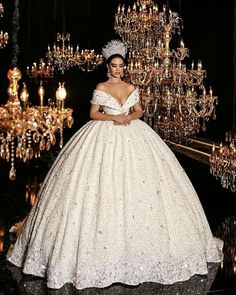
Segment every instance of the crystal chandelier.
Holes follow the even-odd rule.
[[[54,76],[54,68],[50,63],[46,64],[43,59],[42,57],[39,61],[39,65],[36,64],[38,63],[33,63],[32,67],[31,68],[27,67],[27,74],[29,77],[29,78],[37,80],[40,79],[40,80],[44,79],[53,78]]]
[[[166,140],[170,140],[175,142],[188,141],[199,132],[200,128],[206,130],[206,123],[210,117],[215,118],[215,106],[217,103],[217,97],[213,95],[212,89],[210,87],[208,94],[203,82],[207,72],[202,68],[202,62],[198,61],[197,66],[193,61],[189,70],[183,60],[190,55],[187,47],[186,48],[182,39],[178,40],[179,46],[174,50],[170,48],[170,44],[173,34],[177,32],[179,36],[182,26],[182,22],[177,13],[172,11],[164,6],[162,11],[159,11],[157,4],[150,0],[139,0],[134,3],[132,10],[130,7],[126,10],[124,5],[118,8],[115,18],[115,29],[127,46],[129,50],[129,56],[126,76],[133,83],[139,86],[141,93],[141,102],[144,108],[144,120],[157,132]]]
[[[71,67],[78,66],[82,71],[86,72],[90,72],[96,69],[103,61],[103,56],[95,53],[94,49],[79,50],[79,46],[77,46],[75,52],[72,45],[71,47],[70,43],[70,34],[63,34],[57,33],[57,41],[62,43],[61,47],[54,44],[52,51],[48,45],[48,50],[46,55],[47,57],[48,64],[52,65],[55,69],[64,73],[64,71],[70,69]]]
[[[18,82],[21,78],[21,71],[16,67],[11,70],[9,70],[7,76],[10,81],[8,89],[8,93],[9,97],[6,105],[0,106],[0,157],[11,163],[11,167],[9,175],[10,179],[14,180],[16,178],[15,159],[17,158],[25,162],[35,157],[36,158],[40,157],[41,151],[48,151],[56,142],[56,134],[60,133],[60,148],[63,144],[63,129],[66,127],[71,127],[73,123],[73,119],[72,114],[73,110],[69,108],[64,108],[64,101],[66,97],[66,92],[63,84],[63,93],[59,92],[59,96],[57,93],[57,100],[60,100],[60,104],[44,106],[43,100],[45,92],[41,83],[38,92],[40,99],[40,106],[29,106],[29,95],[25,83],[20,93],[20,101],[18,97]]]
[[[115,24],[114,28],[121,37],[123,41],[127,44],[128,48],[133,52],[142,52],[145,48],[150,54],[157,45],[158,38],[159,34],[159,24],[158,7],[151,1],[145,0],[135,1],[132,8],[129,6],[126,12],[125,9],[125,5],[118,6],[118,11],[115,17]]]
[[[7,45],[9,38],[9,36],[7,32],[4,33],[3,31],[0,31],[0,49],[6,48],[4,47]],[[4,9],[3,5],[2,4],[1,2],[0,5],[0,17],[3,17]]]
[[[70,34],[63,34],[57,33],[57,44],[58,45],[54,44],[52,51],[49,45],[48,50],[46,54],[48,64],[52,65],[56,70],[61,71],[62,74],[64,74],[64,71],[67,70],[72,67],[75,66],[74,53],[73,46],[70,45]]]
[[[225,140],[226,144],[220,143],[220,146],[216,147],[218,146],[213,145],[211,154],[209,159],[210,163],[210,172],[216,179],[220,179],[221,183],[222,186],[227,189],[229,188],[232,192],[236,191],[235,179],[236,175],[236,148],[235,144],[236,140],[236,133],[232,134],[231,132],[226,132],[226,135]]]
[[[85,72],[90,72],[96,69],[99,65],[103,63],[103,59],[102,55],[99,55],[95,53],[94,49],[87,49],[79,51],[79,50],[78,46],[77,49],[74,56],[75,56],[75,62],[77,66],[78,64],[79,69],[80,69]]]

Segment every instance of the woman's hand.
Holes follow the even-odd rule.
[[[130,116],[129,115],[125,115],[121,114],[122,115],[115,115],[113,121],[114,121],[114,125],[125,125],[125,126],[129,124],[131,120]]]

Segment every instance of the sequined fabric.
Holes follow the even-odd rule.
[[[163,285],[152,282],[141,283],[136,286],[125,285],[117,283],[105,288],[86,288],[82,290],[77,290],[70,284],[65,284],[61,289],[52,289],[46,288],[46,279],[39,279],[38,277],[32,278],[32,276],[24,275],[21,271],[21,269],[12,265],[8,267],[14,279],[17,283],[20,290],[20,294],[31,295],[31,294],[42,295],[112,295],[178,295],[176,294],[185,295],[203,295],[212,294],[212,292],[208,293],[215,278],[219,267],[219,263],[208,263],[208,275],[193,275],[188,281],[180,282],[170,285]],[[220,295],[225,294],[217,292],[216,294]],[[227,294],[234,294],[232,289],[232,293]]]
[[[172,152],[159,136],[146,124],[140,120],[133,120],[128,126],[114,125],[112,121],[103,121],[91,120],[78,131],[69,141],[59,154],[51,168],[40,190],[38,200],[31,210],[24,224],[13,251],[8,258],[10,262],[22,268],[25,273],[47,278],[47,285],[51,288],[60,288],[66,283],[71,283],[78,289],[90,287],[104,287],[116,282],[134,285],[149,281],[168,284],[189,279],[193,274],[207,274],[207,262],[219,262],[222,258],[222,241],[213,237],[199,199],[188,177]],[[135,89],[121,106],[110,94],[95,89],[91,103],[99,104],[105,113],[112,114],[129,113],[130,109],[139,99],[138,89]]]

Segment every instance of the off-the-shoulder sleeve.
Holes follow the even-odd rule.
[[[93,104],[102,105],[102,98],[100,93],[96,89],[93,91],[93,95],[91,100],[89,101]]]
[[[95,89],[93,92],[93,96],[91,100],[89,101],[93,104],[99,104],[99,95],[97,91]]]
[[[140,92],[138,87],[137,86],[131,95],[129,101],[130,104],[133,105],[139,102],[140,100],[140,96],[139,92]]]
[[[134,102],[136,103],[140,102],[140,91],[138,87],[136,87],[136,89],[134,91]]]

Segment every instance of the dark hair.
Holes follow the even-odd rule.
[[[118,54],[114,54],[110,56],[106,61],[107,65],[108,64],[113,60],[111,59],[117,58],[121,58],[125,64],[125,59],[122,55]]]

